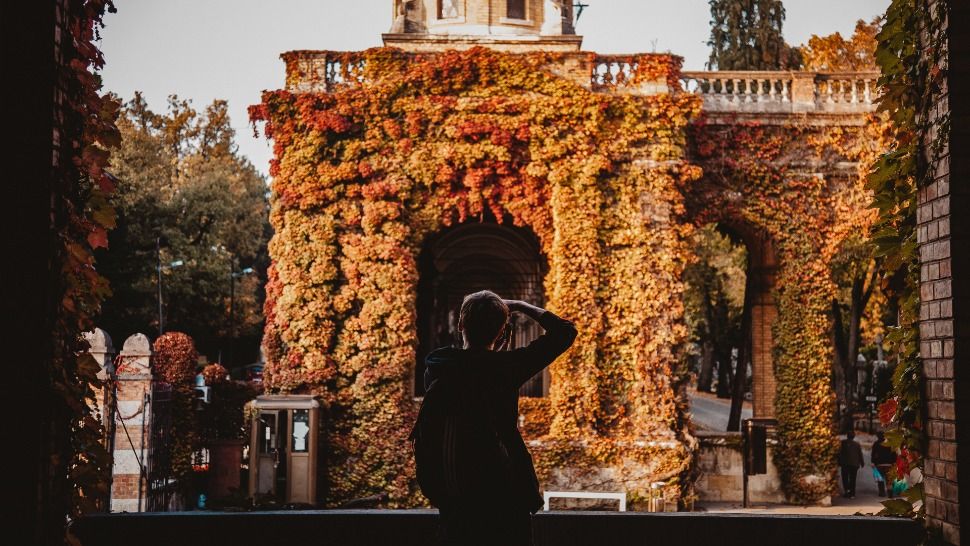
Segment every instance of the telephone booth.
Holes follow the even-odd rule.
[[[254,417],[251,424],[249,493],[252,498],[272,496],[280,503],[316,503],[319,415],[319,402],[311,395],[266,395],[257,397],[251,404]]]

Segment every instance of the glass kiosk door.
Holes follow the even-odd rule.
[[[285,503],[287,458],[286,454],[287,416],[287,410],[261,410],[258,415],[257,426],[257,466],[256,495],[262,497],[269,495],[274,496],[278,502]]]
[[[254,418],[251,426],[250,459],[250,496],[257,501],[270,498],[281,504],[316,504],[318,418],[319,404],[311,395],[263,395],[252,402]]]

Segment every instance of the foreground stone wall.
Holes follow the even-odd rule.
[[[948,30],[950,75],[936,97],[934,128],[924,145],[927,149],[945,123],[951,127],[944,149],[937,157],[926,151],[932,181],[919,191],[917,216],[920,266],[920,354],[923,364],[928,443],[924,469],[927,524],[940,530],[947,543],[956,545],[970,543],[960,524],[961,515],[965,520],[970,502],[970,488],[965,487],[960,492],[958,475],[970,472],[967,437],[970,432],[970,361],[970,221],[964,212],[970,204],[970,163],[965,152],[970,144],[970,118],[967,107],[970,90],[966,82],[968,37]],[[952,1],[948,10],[950,28],[963,28],[962,23],[970,20],[970,8]]]
[[[740,433],[710,433],[698,432],[699,448],[696,458],[696,463],[699,474],[695,483],[695,489],[701,502],[741,502],[743,495],[743,464]],[[779,474],[773,460],[773,447],[776,442],[769,438],[767,474],[749,477],[749,501],[756,503],[783,503],[785,499]]]

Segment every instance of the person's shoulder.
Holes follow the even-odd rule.
[[[433,362],[441,362],[453,360],[461,357],[463,350],[453,346],[446,346],[435,349],[428,353],[424,360],[428,363]]]

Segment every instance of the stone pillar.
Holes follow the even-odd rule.
[[[792,108],[793,112],[813,112],[816,108],[816,86],[815,81],[816,73],[812,72],[794,72],[792,75],[791,94]]]
[[[113,460],[111,496],[111,512],[132,512],[145,511],[147,483],[143,473],[149,452],[150,418],[147,414],[147,401],[151,394],[151,377],[150,363],[152,354],[150,340],[143,334],[134,334],[126,340],[116,365],[116,404],[112,426],[114,430]]]
[[[776,383],[773,364],[773,326],[778,316],[777,304],[774,293],[777,264],[772,241],[763,235],[748,240],[749,268],[746,274],[752,277],[750,284],[754,292],[752,295],[751,326],[752,414],[754,418],[775,418],[774,404],[776,391]]]
[[[110,336],[103,330],[95,327],[95,330],[82,334],[89,345],[88,351],[102,368],[97,377],[102,381],[106,381],[114,374],[114,362],[115,350]],[[97,390],[92,405],[95,412],[104,425],[106,433],[110,432],[110,408],[105,408],[105,388]]]
[[[754,286],[757,290],[752,299],[751,320],[751,350],[753,418],[775,418],[774,404],[776,389],[776,383],[773,365],[773,325],[779,315],[773,292],[775,272],[773,268],[753,268],[748,274],[755,276]]]

